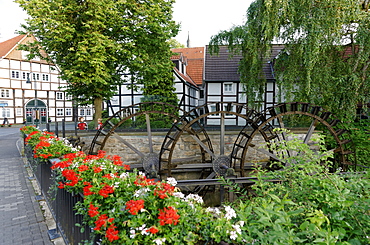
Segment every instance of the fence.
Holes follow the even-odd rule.
[[[41,195],[36,198],[39,200],[45,200],[51,212],[56,223],[56,231],[49,231],[49,236],[51,237],[60,234],[63,238],[66,244],[80,244],[84,241],[93,239],[94,237],[91,231],[91,228],[87,226],[83,227],[85,232],[80,233],[81,227],[76,226],[76,224],[81,224],[83,219],[82,215],[78,214],[74,208],[76,203],[83,200],[83,196],[80,194],[72,194],[62,189],[57,188],[56,176],[54,172],[51,168],[53,161],[57,161],[60,159],[54,159],[44,162],[39,162],[39,160],[34,158],[31,147],[25,145],[24,147],[26,156],[28,160],[28,163],[41,190]]]

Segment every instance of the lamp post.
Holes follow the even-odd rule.
[[[33,80],[35,84],[35,88],[34,86],[35,92],[35,106],[34,104],[35,112],[35,126],[38,127],[39,119],[38,103],[37,94],[37,83],[35,79],[35,77]],[[35,74],[32,72],[28,74],[26,83],[31,84],[32,84],[30,77],[32,73],[33,76]]]

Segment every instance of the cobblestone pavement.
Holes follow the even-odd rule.
[[[39,204],[35,199],[36,195],[27,173],[23,160],[17,147],[17,142],[20,138],[19,127],[0,127],[0,245],[32,245],[55,244],[49,238],[47,225]]]

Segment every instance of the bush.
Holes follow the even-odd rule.
[[[247,224],[242,230],[242,236],[245,240],[245,244],[369,244],[370,226],[370,185],[368,173],[346,175],[338,173],[331,174],[327,167],[331,152],[325,152],[322,139],[318,138],[315,145],[322,149],[318,152],[311,150],[309,146],[296,139],[288,142],[284,141],[271,144],[270,147],[279,152],[286,162],[291,164],[280,171],[268,172],[260,168],[254,175],[259,179],[251,189],[255,196],[251,198],[244,190],[237,186],[229,184],[239,196],[238,201],[233,204],[239,218]],[[283,153],[285,149],[293,149],[300,154],[296,156],[288,157]],[[279,181],[278,183],[269,181],[274,179]]]

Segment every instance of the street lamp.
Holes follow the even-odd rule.
[[[35,121],[35,126],[38,127],[39,119],[38,103],[37,94],[37,83],[34,77],[35,88],[34,86],[35,92],[35,119],[34,123]],[[32,73],[33,76],[34,74],[32,71],[30,74],[29,72],[27,78],[26,83],[31,84],[32,84],[30,77]]]

